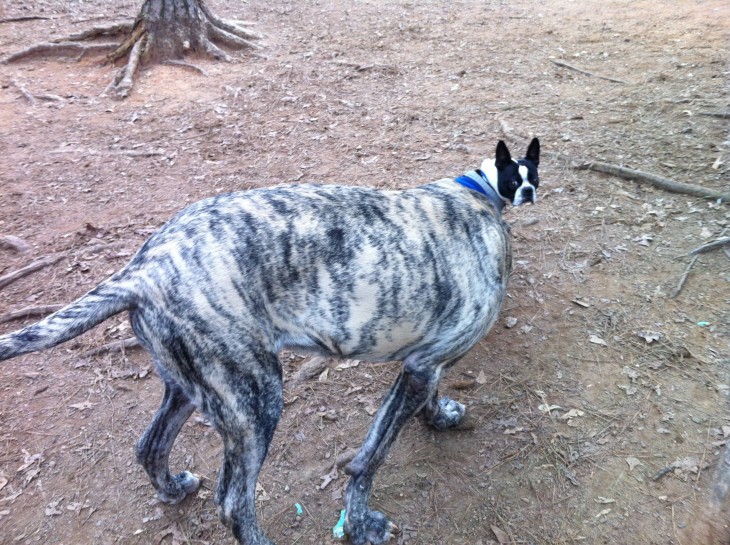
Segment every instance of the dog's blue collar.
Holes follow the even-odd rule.
[[[488,181],[487,177],[481,169],[478,169],[468,172],[454,179],[455,182],[480,193],[488,198],[499,212],[501,213],[505,205],[504,201]]]

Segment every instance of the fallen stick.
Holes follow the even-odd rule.
[[[106,244],[95,245],[84,248],[73,249],[46,256],[35,261],[15,271],[0,276],[0,289],[1,289],[21,278],[46,267],[56,263],[62,259],[70,255],[76,251],[81,252],[93,252],[106,249],[111,249],[125,244],[124,240]]]
[[[28,91],[20,84],[15,80],[11,80],[11,84],[15,86],[19,90],[21,94],[31,105],[35,105],[35,99],[32,94]]]
[[[37,16],[21,16],[17,17],[13,17],[0,19],[0,24],[15,22],[23,22],[37,20],[49,20],[51,17]]]
[[[84,359],[101,354],[114,351],[123,351],[126,349],[141,346],[139,340],[135,337],[131,337],[123,340],[111,342],[99,347],[94,348],[81,353],[79,357]]]
[[[624,84],[628,84],[628,82],[614,78],[597,74],[578,68],[563,61],[554,59],[550,61],[558,66],[572,70],[585,75],[602,79],[616,83]]]
[[[0,289],[23,277],[53,264],[54,264],[62,259],[67,255],[66,252],[60,252],[62,253],[49,255],[31,263],[22,268],[7,274],[0,276]]]
[[[709,112],[699,112],[699,115],[705,116],[714,117],[722,119],[730,119],[730,112],[711,112],[707,111]]]
[[[690,262],[684,272],[679,281],[677,286],[670,296],[670,298],[675,298],[679,295],[683,288],[691,269],[694,265],[699,256],[695,255]]]
[[[712,190],[698,186],[676,182],[675,181],[652,174],[607,163],[593,161],[575,167],[579,170],[590,170],[607,174],[626,179],[649,184],[669,192],[684,194],[699,197],[711,199],[718,199],[726,203],[730,201],[730,194]]]
[[[688,255],[693,256],[704,253],[706,253],[730,244],[730,237],[725,237],[714,241],[701,246],[691,251]]]
[[[60,304],[55,304],[53,305],[44,305],[29,307],[14,311],[8,313],[0,316],[0,323],[4,323],[15,320],[22,319],[26,319],[31,317],[44,316],[52,313],[64,307]]]

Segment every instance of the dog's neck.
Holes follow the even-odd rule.
[[[476,169],[465,173],[453,180],[462,185],[478,192],[487,197],[499,213],[501,213],[506,203],[498,193],[495,186],[496,180],[496,168],[495,171],[495,181],[492,182],[486,173],[480,169]]]

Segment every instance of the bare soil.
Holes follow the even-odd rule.
[[[244,2],[221,0],[209,3],[220,16],[257,21],[256,29],[266,35],[264,57],[237,52],[233,63],[191,58],[208,76],[175,65],[143,69],[129,99],[119,102],[101,95],[116,70],[91,56],[82,60],[37,58],[0,67],[0,235],[14,235],[30,244],[25,254],[0,247],[0,276],[47,254],[70,250],[66,258],[0,290],[0,315],[26,306],[70,302],[123,264],[148,235],[187,203],[221,192],[301,181],[403,188],[467,171],[492,154],[505,122],[514,135],[539,135],[544,151],[538,204],[509,211],[516,255],[510,293],[497,326],[446,378],[443,391],[467,404],[477,424],[473,430],[438,434],[414,422],[406,428],[379,474],[372,503],[401,526],[398,544],[681,544],[706,489],[720,448],[730,434],[730,261],[723,249],[704,254],[695,263],[678,298],[669,297],[689,263],[688,251],[729,231],[727,206],[571,168],[570,161],[603,160],[717,190],[729,190],[730,154],[727,119],[704,114],[727,112],[730,4],[721,0],[412,2],[404,0]],[[0,543],[93,544],[213,544],[234,542],[217,517],[211,494],[222,451],[218,436],[201,417],[192,417],[175,445],[173,467],[190,469],[205,478],[201,492],[175,507],[159,504],[132,450],[161,399],[161,387],[144,352],[134,349],[84,358],[82,352],[131,335],[121,315],[65,346],[3,363],[0,373]],[[338,370],[334,361],[328,372],[312,380],[287,386],[285,411],[260,480],[259,515],[266,532],[279,544],[331,543],[347,477],[332,469],[336,456],[359,445],[382,395],[397,374],[398,364],[359,366]],[[98,24],[134,17],[139,2],[41,0],[8,4],[0,17],[42,16],[48,19],[0,23],[0,56]],[[306,361],[302,356],[283,354],[288,378]],[[555,65],[554,59],[622,84]],[[514,151],[524,152],[524,141],[508,140]],[[4,333],[30,322],[0,324]],[[38,97],[32,105],[18,87]]]

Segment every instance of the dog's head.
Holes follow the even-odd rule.
[[[510,203],[514,206],[518,206],[528,202],[533,204],[537,198],[536,193],[539,183],[538,171],[540,148],[540,144],[538,138],[534,138],[529,145],[524,159],[513,160],[507,147],[503,141],[499,141],[496,150],[495,159],[483,161],[481,169],[486,175],[489,182],[502,199]]]

